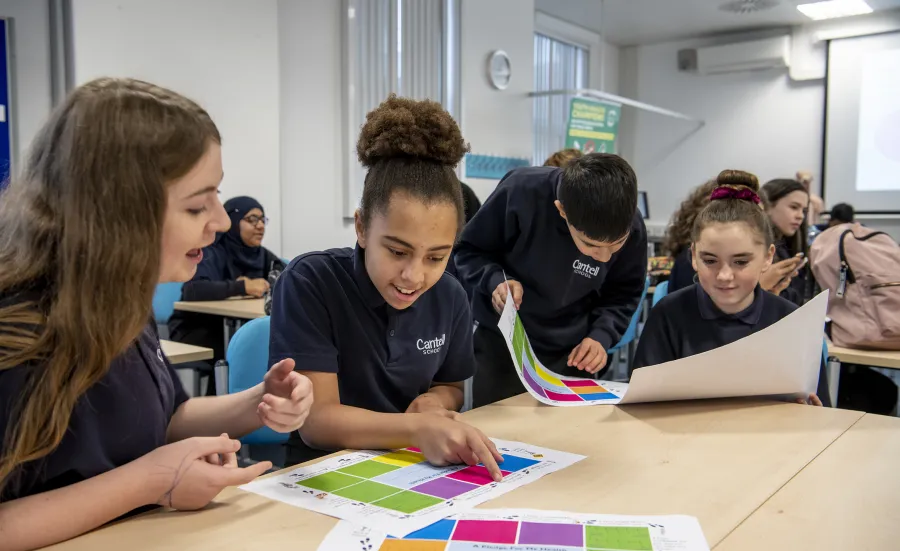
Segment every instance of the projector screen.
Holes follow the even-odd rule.
[[[830,41],[828,55],[824,189],[826,203],[830,206],[840,202],[850,203],[861,213],[900,213],[900,32],[880,35]]]

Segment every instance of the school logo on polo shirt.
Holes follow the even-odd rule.
[[[425,355],[435,354],[439,353],[445,342],[445,333],[440,336],[429,340],[418,339],[416,344],[417,348]]]
[[[598,275],[600,267],[598,266],[592,266],[588,264],[582,262],[577,258],[573,263],[574,272],[577,274],[587,278],[591,278]]]

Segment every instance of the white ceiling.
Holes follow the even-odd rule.
[[[726,32],[761,29],[802,24],[811,21],[796,9],[796,5],[815,0],[776,0],[778,5],[768,10],[747,14],[736,14],[723,11],[718,8],[730,0],[536,0],[536,9],[595,31],[601,33],[607,41],[620,45],[631,45],[652,43]],[[900,8],[900,0],[866,0],[876,11],[888,9]],[[604,17],[601,25],[601,5]]]

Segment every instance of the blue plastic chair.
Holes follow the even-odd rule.
[[[243,324],[230,340],[226,354],[226,358],[228,366],[227,379],[227,390],[229,394],[244,391],[262,382],[269,368],[269,357],[270,317],[266,317],[255,319]],[[276,432],[267,427],[263,427],[240,439],[244,445],[278,444],[286,441],[290,435]],[[217,371],[217,380],[221,374]]]
[[[613,356],[614,363],[608,364],[614,367],[618,366],[619,358],[619,353],[623,348],[628,347],[628,358],[630,363],[634,354],[634,344],[637,334],[637,329],[641,316],[642,310],[646,297],[650,283],[649,276],[645,281],[645,285],[637,307],[626,330],[621,339],[616,345],[610,348],[607,352],[609,356]]]
[[[655,307],[659,301],[667,295],[668,291],[668,281],[664,281],[664,282],[657,284],[653,294],[651,307]]]
[[[636,337],[638,323],[641,315],[643,305],[645,301],[649,286],[650,280],[651,279],[647,278],[645,284],[638,306],[634,313],[628,326],[620,341],[607,352],[610,353],[617,351],[631,343]]]
[[[166,325],[174,310],[174,303],[181,299],[183,283],[178,282],[166,283],[158,284],[155,291],[152,304],[155,321],[159,325]]]

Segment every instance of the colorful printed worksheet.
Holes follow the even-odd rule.
[[[394,538],[381,531],[358,526],[346,521],[339,523],[321,543],[317,551],[605,551],[710,551],[697,518],[686,516],[643,516],[593,515],[522,509],[479,510],[448,517],[402,538]]]
[[[749,396],[765,396],[791,399],[805,396],[816,391],[822,355],[824,321],[828,294],[826,290],[778,322],[756,333],[727,345],[701,354],[635,370],[629,384],[583,378],[561,376],[545,368],[536,357],[515,306],[510,292],[499,321],[499,328],[503,334],[523,386],[535,398],[544,404],[560,406],[581,406]]]
[[[391,451],[359,451],[328,459],[310,466],[298,468],[279,476],[256,480],[240,488],[265,497],[332,516],[402,537],[455,513],[469,510],[477,505],[580,461],[584,456],[542,448],[521,443],[493,439],[504,460],[500,465],[504,478],[502,482],[494,482],[485,467],[460,465],[439,468],[428,463],[420,450],[413,448]]]

